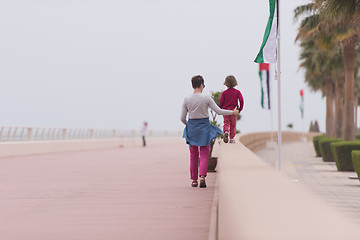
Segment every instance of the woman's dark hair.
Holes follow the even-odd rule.
[[[193,76],[191,80],[192,84],[192,86],[195,90],[195,88],[200,88],[201,84],[204,84],[204,80],[202,76],[198,75],[194,76]]]
[[[237,82],[236,78],[232,75],[230,75],[226,77],[225,80],[224,85],[228,87],[228,88],[232,88],[238,85]]]

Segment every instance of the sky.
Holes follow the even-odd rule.
[[[242,92],[245,102],[242,118],[236,126],[242,132],[249,132],[277,130],[277,82],[271,73],[273,111],[263,110],[260,104],[260,83],[257,65],[253,61],[260,47],[269,14],[268,0],[242,1],[234,0],[39,0],[13,0],[0,2],[0,48],[1,114],[0,125],[100,128],[140,129],[144,120],[149,123],[149,130],[180,130],[184,127],[179,118],[183,99],[192,93],[191,77],[198,74],[204,77],[206,86],[204,93],[209,94],[213,91],[221,91],[227,89],[223,84],[226,75],[234,75],[238,81],[237,89]],[[304,71],[299,68],[299,46],[294,42],[299,22],[293,22],[293,10],[298,6],[309,2],[309,0],[292,0],[280,2],[281,50],[281,95],[282,129],[287,130],[286,124],[292,123],[297,131],[308,130],[310,121],[318,120],[322,132],[325,127],[325,100],[319,92],[312,92],[304,83]],[[303,121],[299,110],[300,98],[299,91],[304,88],[305,93],[305,108]],[[222,122],[222,115],[216,118]]]

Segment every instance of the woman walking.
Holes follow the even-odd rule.
[[[211,97],[202,93],[205,86],[203,77],[199,75],[195,75],[191,80],[194,91],[191,95],[185,98],[182,108],[181,116],[181,120],[186,126],[184,130],[183,137],[189,145],[190,155],[190,173],[192,181],[191,186],[196,188],[198,185],[198,175],[200,178],[200,188],[206,188],[205,176],[207,176],[207,172],[209,157],[209,149],[210,141],[222,133],[221,129],[211,124],[209,120],[209,116],[208,107],[220,115],[236,115],[240,112],[236,108],[233,110],[223,110],[219,108]],[[198,166],[199,154],[200,156],[200,166]],[[189,120],[185,120],[187,115]]]

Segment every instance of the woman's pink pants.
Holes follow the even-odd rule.
[[[202,176],[207,176],[207,172],[209,160],[209,146],[199,146],[201,147],[191,145],[189,146],[190,152],[190,169],[191,179],[193,180],[197,180],[199,176],[204,175]],[[199,151],[200,153],[200,168],[199,165]]]

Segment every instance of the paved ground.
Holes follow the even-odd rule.
[[[290,178],[290,180],[304,184],[315,192],[346,215],[360,224],[360,180],[350,178],[357,177],[355,172],[338,172],[335,163],[322,162],[322,158],[315,157],[315,153],[311,142],[301,143],[300,141],[295,143],[285,143],[282,147],[283,170],[282,172]],[[264,149],[255,153],[267,162],[275,167],[278,158],[277,149]]]
[[[119,240],[156,239],[195,240],[207,239],[210,221],[210,214],[214,191],[215,174],[209,174],[207,180],[209,187],[205,189],[190,188],[188,154],[188,149],[184,143],[173,143],[165,147],[155,146],[143,148],[122,148],[106,150],[66,153],[0,159],[0,240]]]

